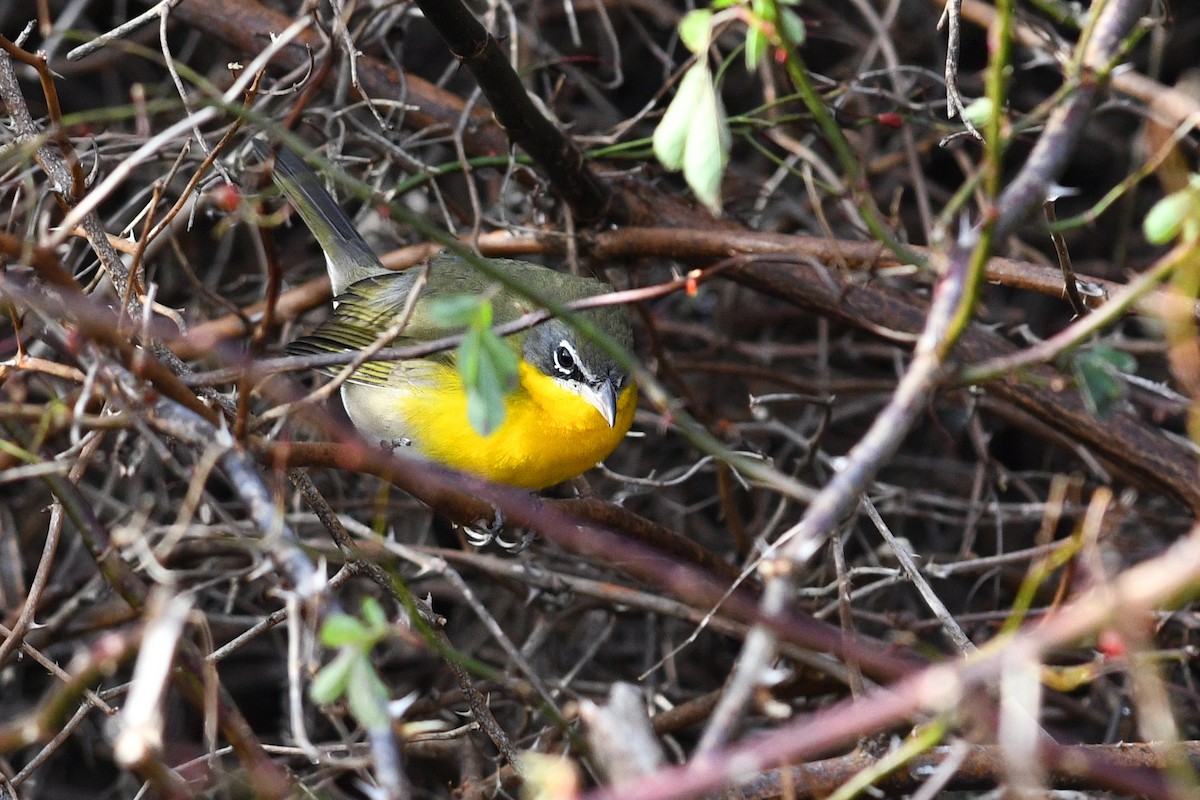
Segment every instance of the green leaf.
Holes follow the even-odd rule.
[[[994,106],[991,99],[987,97],[980,97],[966,106],[963,112],[963,117],[972,124],[978,127],[983,127],[990,118],[993,112]]]
[[[319,705],[328,705],[336,701],[345,693],[351,672],[357,660],[364,658],[356,649],[345,648],[329,663],[316,674],[309,688],[309,696],[313,702]]]
[[[480,329],[474,327],[468,329],[457,350],[457,363],[458,369],[468,390],[478,382],[480,355]]]
[[[364,597],[362,604],[362,616],[366,624],[374,643],[386,636],[389,627],[386,614],[378,601],[371,597]]]
[[[678,30],[681,42],[694,54],[703,54],[707,49],[711,39],[711,29],[712,11],[704,9],[697,9],[685,14],[678,26]]]
[[[706,61],[699,61],[683,76],[677,93],[654,134],[654,152],[664,167],[672,171],[682,168],[685,180],[703,203],[715,214],[720,214],[720,187],[731,147],[731,136],[723,104],[713,84],[713,78]]]
[[[493,306],[490,299],[485,299],[481,301],[476,310],[474,318],[471,322],[472,326],[484,329],[488,329],[492,325],[493,319]]]
[[[1124,373],[1134,372],[1137,367],[1137,359],[1129,352],[1102,345],[1093,348],[1089,351],[1092,357],[1109,365],[1115,370]]]
[[[781,19],[777,24],[778,31],[791,45],[796,46],[802,45],[806,38],[806,31],[803,21],[798,14],[787,8],[781,7],[779,9]]]
[[[1146,238],[1150,243],[1160,245],[1166,244],[1176,239],[1185,228],[1185,224],[1190,220],[1195,221],[1200,214],[1200,195],[1194,186],[1188,186],[1161,199],[1150,209],[1143,222],[1143,231]]]
[[[470,382],[465,377],[468,405],[468,419],[473,428],[483,436],[491,435],[503,422],[506,414],[505,400],[515,386],[519,363],[516,355],[506,342],[487,328],[472,330],[468,337],[472,343],[471,354],[475,362],[475,369]]]
[[[668,171],[679,171],[682,167],[685,147],[692,122],[693,114],[699,95],[705,91],[705,84],[711,82],[706,64],[698,62],[687,71],[681,80],[675,96],[663,116],[653,135],[653,151],[660,162]]]
[[[688,133],[684,149],[683,166],[684,178],[698,198],[713,213],[719,215],[721,210],[720,189],[731,146],[731,136],[723,104],[705,68],[704,91],[698,93],[698,101],[693,113],[693,123]]]
[[[363,727],[373,731],[385,728],[391,723],[387,711],[388,693],[386,687],[379,678],[368,658],[358,658],[353,662],[346,688],[346,696],[350,712]]]
[[[1076,355],[1072,360],[1072,368],[1081,396],[1090,412],[1101,418],[1109,417],[1125,399],[1127,392],[1127,385],[1121,373],[1136,370],[1136,359],[1128,353],[1104,346],[1100,346]]]
[[[769,40],[762,30],[753,26],[748,29],[745,50],[745,61],[747,70],[752,72],[757,68],[769,46]]]
[[[456,352],[457,368],[462,378],[467,396],[468,422],[481,435],[487,436],[502,424],[505,416],[505,401],[516,385],[518,359],[510,347],[491,330],[494,314],[493,306],[490,300],[470,295],[456,295],[441,299],[438,305],[431,310],[437,323],[451,327],[465,327],[464,337]]]
[[[490,307],[490,302],[477,295],[469,294],[453,294],[432,299],[429,306],[430,317],[435,324],[447,328],[455,328],[466,327],[472,324],[478,316],[481,305],[487,303]]]
[[[359,645],[370,638],[367,628],[355,617],[342,613],[336,613],[330,615],[322,624],[320,632],[320,640],[325,646],[333,648],[351,645]]]

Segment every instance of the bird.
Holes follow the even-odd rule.
[[[540,325],[505,336],[503,341],[517,357],[517,379],[505,398],[503,421],[485,435],[474,428],[469,420],[467,388],[452,352],[395,362],[369,361],[358,367],[340,388],[343,405],[352,423],[365,438],[395,452],[425,459],[501,484],[538,490],[575,478],[609,456],[630,429],[637,401],[637,387],[630,374],[606,350],[562,320],[553,317]],[[323,249],[334,294],[334,310],[326,321],[287,347],[290,354],[342,353],[366,348],[399,320],[423,269],[388,270],[323,186],[315,172],[293,151],[281,146],[274,152],[272,179]],[[432,259],[410,315],[392,346],[403,347],[455,333],[435,323],[433,308],[438,299],[467,294],[490,298],[494,324],[503,324],[540,309],[528,300],[481,273],[459,256],[445,251]],[[487,261],[549,301],[560,305],[612,292],[610,284],[512,258]],[[623,305],[604,305],[577,313],[626,351],[634,344],[629,312]],[[268,162],[272,152],[261,138],[252,145],[260,161]]]

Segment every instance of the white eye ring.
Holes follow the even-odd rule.
[[[576,351],[567,340],[561,340],[556,347],[553,353],[553,361],[555,369],[563,375],[569,377],[578,371],[578,357]]]

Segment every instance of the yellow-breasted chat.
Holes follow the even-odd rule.
[[[507,485],[538,489],[578,476],[610,454],[630,428],[636,404],[636,384],[609,354],[559,319],[508,336],[503,340],[518,357],[517,382],[505,399],[503,422],[484,436],[469,423],[467,390],[452,352],[397,362],[373,361],[361,365],[341,387],[342,401],[353,424],[369,440]],[[312,171],[297,155],[282,147],[276,152],[272,177],[322,247],[335,296],[333,314],[310,334],[289,344],[289,352],[301,354],[345,352],[368,347],[401,318],[421,270],[395,271],[386,269]],[[453,254],[435,256],[404,328],[392,344],[401,347],[446,336],[450,331],[435,322],[431,310],[437,299],[460,295],[481,295],[490,297],[494,324],[503,324],[538,309],[531,302],[491,280]],[[563,304],[612,291],[607,284],[515,259],[489,260],[551,302]],[[589,322],[627,350],[633,342],[627,310],[608,305],[580,312]],[[271,154],[263,141],[254,141],[255,152],[265,161]]]

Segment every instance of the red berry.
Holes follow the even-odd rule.
[[[229,183],[222,183],[209,190],[208,194],[214,206],[226,213],[231,213],[237,210],[241,202],[241,193],[238,187]]]
[[[1126,644],[1121,634],[1111,627],[1102,630],[1097,637],[1097,650],[1107,658],[1118,658],[1123,657],[1126,653]]]

